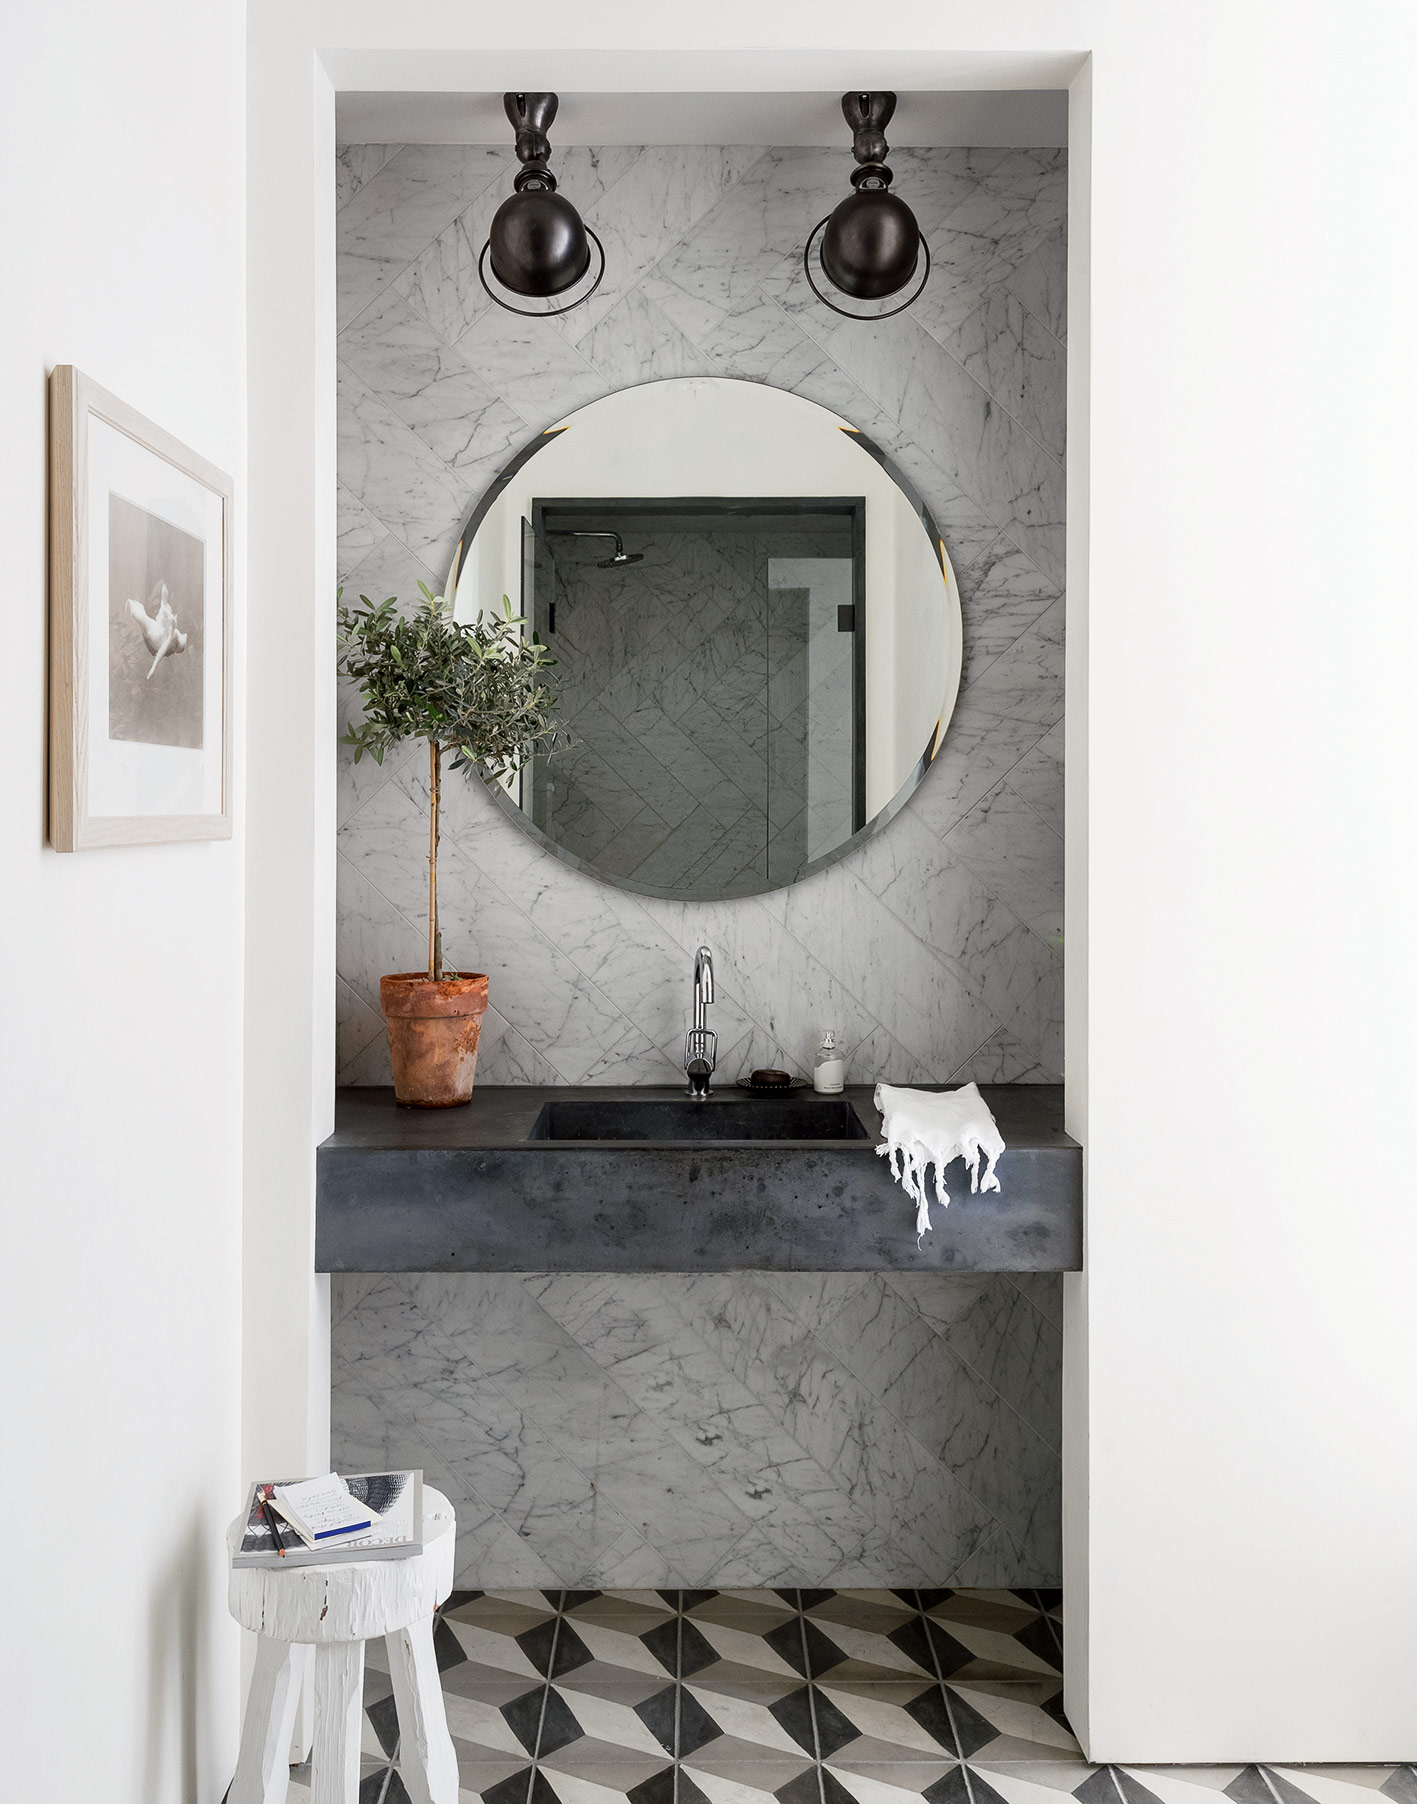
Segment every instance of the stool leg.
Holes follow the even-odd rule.
[[[302,1677],[297,1689],[297,1706],[289,1755],[290,1766],[302,1765],[309,1760],[312,1748],[314,1717],[313,1682],[313,1646],[305,1646],[296,1650],[305,1657],[301,1667]]]
[[[363,1713],[363,1642],[317,1643],[314,1666],[315,1719],[312,1752],[312,1804],[357,1804],[360,1775],[361,1736]]]
[[[289,1775],[288,1754],[305,1665],[304,1648],[263,1635],[257,1637],[256,1659],[244,1719],[236,1772],[229,1796],[229,1804],[285,1804]]]
[[[459,1782],[456,1755],[447,1726],[432,1633],[432,1617],[428,1617],[401,1631],[385,1636],[400,1731],[399,1774],[413,1804],[458,1804]]]

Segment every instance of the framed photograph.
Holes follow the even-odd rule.
[[[59,365],[50,377],[49,838],[57,851],[222,838],[231,835],[232,482],[221,471],[72,367]]]

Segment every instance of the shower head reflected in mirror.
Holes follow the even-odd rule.
[[[563,529],[549,535],[556,537],[612,539],[616,549],[611,557],[598,561],[596,567],[602,569],[621,567],[643,561],[643,553],[626,553],[620,534],[609,530],[600,531]]]

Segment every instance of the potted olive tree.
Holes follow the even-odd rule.
[[[537,747],[546,747],[557,732],[548,672],[553,660],[503,596],[503,612],[468,624],[453,618],[454,573],[442,598],[420,583],[422,601],[404,615],[394,597],[375,605],[362,595],[359,607],[339,606],[340,665],[358,683],[365,717],[349,727],[340,742],[353,748],[356,763],[367,752],[379,763],[387,751],[410,738],[426,739],[429,752],[428,950],[426,971],[384,975],[380,990],[398,1102],[422,1108],[466,1104],[472,1095],[481,1021],[489,997],[486,974],[456,972],[444,966],[438,908],[437,870],[444,755],[451,771],[481,772],[494,783],[520,771]]]

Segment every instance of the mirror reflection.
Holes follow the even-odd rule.
[[[626,888],[688,899],[722,899],[784,886],[831,861],[908,797],[939,744],[959,680],[959,607],[948,560],[924,509],[871,443],[827,409],[762,385],[713,378],[647,384],[595,402],[536,439],[498,478],[465,527],[457,606],[463,618],[510,598],[555,656],[564,741],[499,791],[499,799],[556,854]]]

